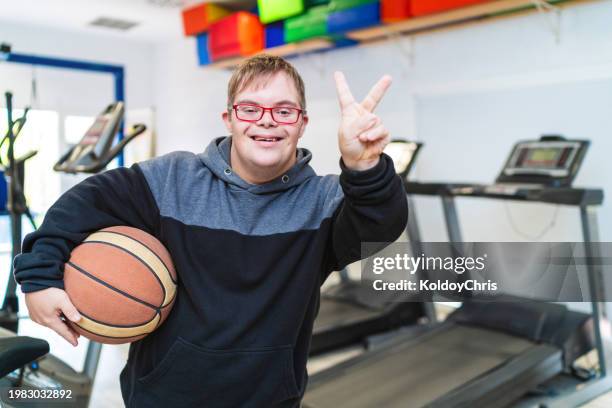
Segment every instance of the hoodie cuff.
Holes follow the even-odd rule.
[[[393,166],[392,160],[389,156],[384,153],[382,153],[378,162],[375,166],[369,169],[361,171],[349,169],[343,162],[342,158],[340,158],[339,162],[342,173],[341,172],[341,177],[344,178],[348,183],[353,181],[361,184],[365,181],[372,179],[376,179],[385,173],[389,162],[390,161]]]
[[[362,171],[357,171],[348,169],[340,158],[340,166],[342,170],[340,177],[340,183],[346,198],[352,201],[376,202],[383,201],[393,195],[396,188],[401,188],[401,184],[399,178],[396,173],[392,159],[387,155],[383,153],[380,157],[378,164],[372,168]]]

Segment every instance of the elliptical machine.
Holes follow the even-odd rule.
[[[18,324],[16,305],[10,312],[13,331],[0,328],[0,407],[27,407],[32,408],[49,406],[50,402],[56,407],[88,407],[101,350],[101,344],[93,342],[88,344],[83,370],[78,372],[54,355],[49,354],[49,345],[45,340],[16,335]],[[107,106],[96,118],[94,122],[77,145],[69,149],[54,166],[54,170],[69,173],[96,173],[104,169],[121,151],[129,142],[146,130],[145,126],[141,124],[135,125],[126,137],[112,147],[112,142],[120,127],[123,120],[124,106],[123,102],[117,102]],[[21,252],[21,230],[16,228],[17,224],[21,225],[21,218],[11,214],[11,223],[13,230],[13,257]],[[15,136],[11,133],[15,123],[21,120],[19,131],[25,122],[25,118],[12,122],[12,104],[7,93],[7,108],[9,112],[9,145],[11,157]],[[11,269],[7,291],[4,304],[13,304],[6,299],[13,299],[17,306],[16,283]],[[16,389],[32,391],[34,398],[20,399],[14,396],[23,396],[23,393],[15,393]],[[65,399],[51,399],[45,398],[49,391],[56,392]],[[16,187],[13,183],[15,172],[6,172],[11,175],[10,183],[12,190]],[[20,191],[24,202],[23,191],[17,188],[17,193],[9,193],[9,197],[17,197]],[[14,206],[10,207],[19,209],[24,207]],[[32,221],[31,215],[24,210]]]

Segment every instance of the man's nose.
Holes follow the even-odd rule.
[[[257,125],[268,128],[269,127],[275,127],[278,125],[277,124],[273,119],[271,110],[265,110],[263,114],[261,119],[257,122]]]

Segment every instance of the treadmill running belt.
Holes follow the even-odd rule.
[[[458,390],[472,382],[477,382],[479,376],[487,374],[521,355],[530,354],[527,370],[540,362],[533,351],[541,347],[525,339],[490,330],[454,324],[444,324],[412,340],[396,342],[393,346],[370,353],[370,356],[356,359],[313,377],[304,399],[305,406],[310,408],[337,407],[418,407],[430,405],[437,405],[436,401],[452,391],[462,400],[464,396]],[[548,369],[544,376],[550,378],[562,369],[559,365]],[[529,387],[542,381],[541,376],[531,374],[532,380],[522,386]],[[551,361],[551,353],[540,353],[543,360]],[[554,347],[543,346],[549,350],[556,351]],[[507,372],[500,377],[507,380]],[[558,352],[554,359],[559,359]]]
[[[350,324],[379,317],[380,313],[373,310],[368,310],[362,307],[356,307],[352,304],[344,302],[338,302],[331,300],[326,300],[325,302],[321,302],[321,307],[317,318],[314,324],[314,329],[315,333],[323,329],[337,325],[341,325]]]

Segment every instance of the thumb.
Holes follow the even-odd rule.
[[[77,322],[81,320],[81,316],[77,309],[76,308],[72,303],[68,297],[67,294],[66,296],[60,307],[61,311],[67,318],[73,322]]]

